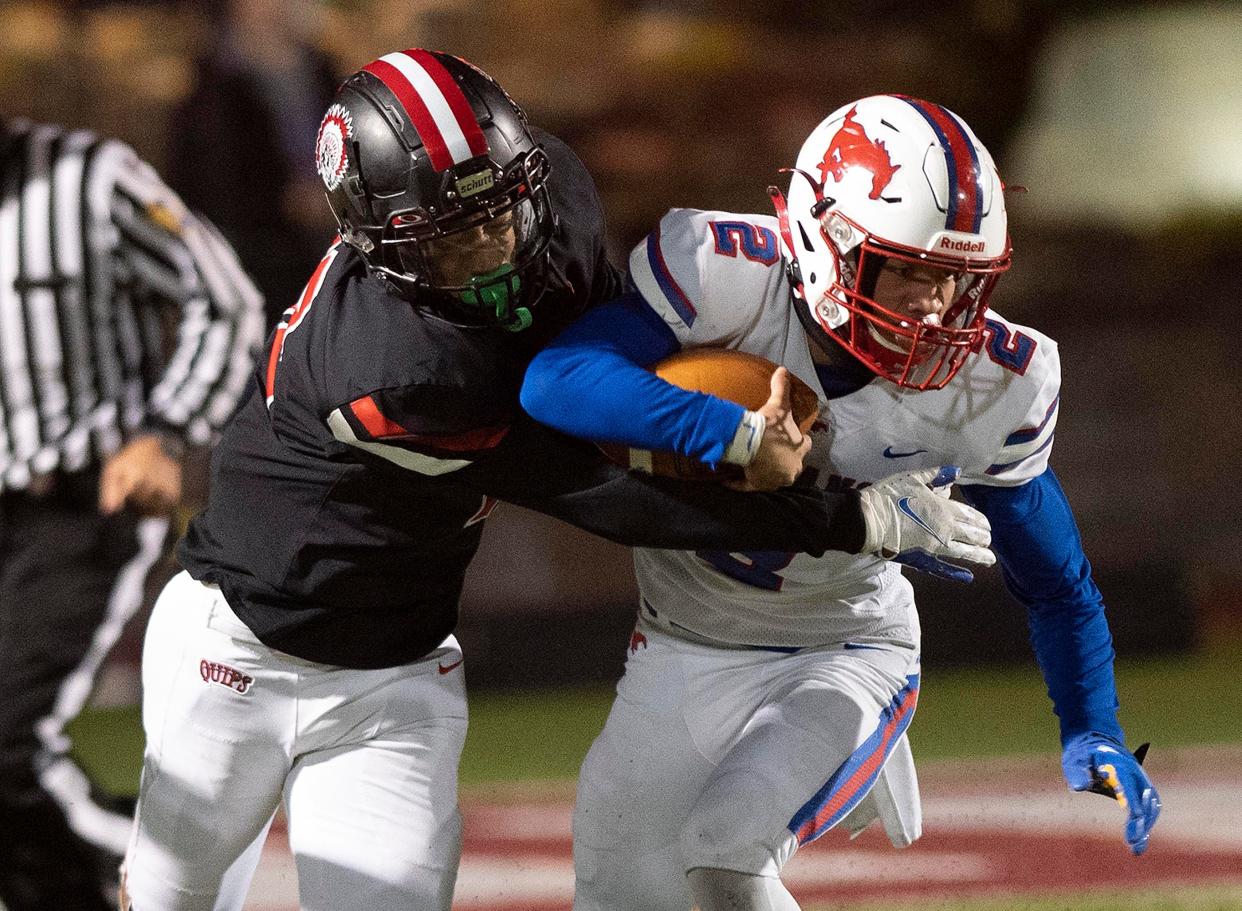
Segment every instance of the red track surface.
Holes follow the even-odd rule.
[[[1152,770],[1167,805],[1147,855],[1134,859],[1121,843],[1122,815],[1115,803],[1092,795],[1069,795],[1046,770],[1028,763],[998,770],[996,764],[937,766],[924,778],[925,834],[914,846],[898,853],[878,831],[869,831],[851,843],[844,833],[832,832],[797,854],[784,874],[792,893],[805,904],[939,897],[1065,892],[1175,884],[1242,883],[1242,768],[1235,753],[1180,754]],[[454,907],[469,911],[568,911],[572,900],[573,879],[570,858],[570,805],[562,787],[561,794],[541,798],[519,797],[502,802],[464,801],[465,849]],[[269,841],[247,911],[293,911],[296,907],[295,878],[283,831],[276,829]],[[1012,793],[979,794],[971,783],[980,781],[1021,783]]]

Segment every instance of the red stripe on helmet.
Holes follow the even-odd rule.
[[[440,90],[453,113],[473,155],[483,155],[489,152],[488,144],[471,106],[454,77],[431,52],[421,49],[409,49],[403,52],[424,69]]]
[[[390,63],[380,59],[370,63],[362,69],[379,78],[398,100],[410,119],[429,156],[433,169],[439,172],[448,169],[454,162],[441,132],[427,106],[404,74]]]
[[[949,193],[959,194],[955,215],[949,229],[968,233],[978,233],[979,210],[982,204],[980,191],[981,163],[977,162],[974,150],[961,124],[940,105],[907,98],[926,118],[932,121],[948,144],[949,154],[947,158],[951,168]]]

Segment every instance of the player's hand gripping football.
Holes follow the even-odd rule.
[[[764,426],[758,448],[752,460],[744,467],[744,480],[728,482],[728,486],[738,490],[757,491],[769,491],[792,485],[802,471],[804,460],[811,448],[811,438],[800,431],[793,414],[789,371],[784,367],[778,367],[770,378],[770,397],[757,414],[763,418]]]
[[[1132,755],[1120,740],[1092,732],[1072,738],[1065,746],[1062,757],[1063,773],[1072,790],[1098,793],[1115,799],[1128,814],[1124,838],[1133,854],[1140,855],[1145,851],[1151,830],[1158,818],[1162,805],[1157,791],[1141,766],[1149,744],[1142,744]]]
[[[862,490],[859,495],[867,537],[861,552],[874,554],[934,575],[962,582],[973,581],[973,572],[950,561],[963,561],[990,567],[996,560],[989,548],[991,538],[990,524],[984,515],[966,504],[949,499],[949,489],[960,474],[960,468],[949,466],[913,471],[888,477]]]

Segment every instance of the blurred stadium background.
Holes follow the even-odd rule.
[[[883,0],[767,0],[236,0],[232,3],[0,0],[0,113],[90,127],[125,139],[165,174],[177,175],[192,99],[209,89],[202,64],[230,22],[265,65],[283,73],[280,54],[312,50],[339,78],[387,50],[418,45],[458,52],[497,77],[536,121],[569,141],[597,176],[618,261],[672,205],[767,212],[766,188],[819,118],[850,98],[894,90],[937,100],[961,114],[989,146],[1007,183],[1028,190],[1009,199],[1016,263],[992,302],[1006,316],[1037,326],[1060,342],[1066,383],[1054,465],[1069,493],[1106,599],[1122,663],[1123,718],[1134,735],[1170,747],[1242,741],[1236,659],[1242,656],[1242,501],[1235,475],[1242,377],[1230,331],[1242,287],[1242,3],[953,0],[932,4]],[[463,772],[469,796],[514,779],[570,780],[607,707],[607,685],[619,675],[636,596],[626,551],[541,517],[505,506],[491,518],[464,597],[461,631],[475,716]],[[913,735],[916,752],[933,759],[1023,753],[1044,754],[1045,773],[1055,775],[1054,726],[1030,658],[1021,612],[991,573],[967,589],[920,581],[928,688]],[[123,792],[136,786],[134,711],[140,623],[114,655],[92,712],[78,723],[80,750],[104,783]],[[243,194],[240,217],[212,211],[253,271],[273,289],[302,282],[276,247],[247,236],[247,209],[272,230],[330,239],[327,207],[294,175],[261,202]],[[279,104],[268,104],[267,122],[225,117],[197,175],[199,194],[259,166],[245,154],[247,136],[282,127]],[[1204,894],[1185,907],[1242,908],[1242,891]],[[1212,753],[1214,764],[1236,769],[1237,752]]]

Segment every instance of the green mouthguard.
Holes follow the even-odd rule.
[[[530,327],[532,320],[531,312],[525,307],[513,307],[513,297],[521,291],[521,279],[515,275],[511,283],[502,280],[515,271],[512,264],[506,263],[491,271],[471,278],[471,287],[460,292],[459,299],[469,306],[494,312],[497,320],[503,328],[515,332]],[[513,290],[513,296],[508,292],[511,286]]]

